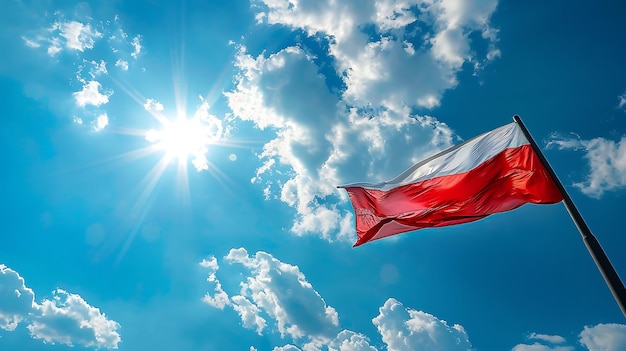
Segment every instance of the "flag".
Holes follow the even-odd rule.
[[[358,239],[354,246],[396,234],[429,227],[441,227],[475,221],[492,214],[512,210],[526,203],[548,204],[560,202],[563,198],[560,192],[516,122],[512,123],[473,138],[417,163],[392,180],[380,183],[358,183],[342,186],[348,192],[355,214]]]

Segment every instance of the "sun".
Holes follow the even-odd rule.
[[[198,119],[193,118],[191,119],[178,119],[174,121],[166,121],[161,130],[150,129],[146,132],[145,139],[153,143],[155,148],[165,151],[165,157],[169,160],[176,159],[180,162],[186,162],[190,157],[198,170],[207,169],[207,164],[205,155],[208,150],[208,146],[211,142],[209,133],[206,128]]]
[[[222,127],[220,121],[213,116],[206,114],[198,113],[192,117],[179,117],[173,120],[163,118],[158,120],[161,124],[161,129],[151,129],[145,132],[145,139],[152,143],[153,148],[164,152],[164,159],[168,162],[172,160],[178,160],[179,164],[185,164],[190,160],[198,171],[208,170],[209,164],[206,156],[209,145],[216,142],[221,136],[222,132]]]

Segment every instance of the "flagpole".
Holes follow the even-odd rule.
[[[544,156],[519,116],[515,115],[512,119],[517,123],[528,140],[532,148],[537,155],[546,170],[559,190],[563,198],[563,202],[567,210],[579,231],[588,250],[610,289],[624,316],[626,316],[626,289],[600,244],[592,233],[575,205],[554,171]]]

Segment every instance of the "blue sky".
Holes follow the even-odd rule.
[[[340,183],[384,181],[431,154],[509,122],[514,114],[521,115],[618,271],[626,276],[626,238],[621,231],[626,185],[626,50],[623,46],[625,4],[615,1],[556,3],[440,0],[316,1],[275,0],[67,2],[8,0],[0,13],[2,56],[0,60],[0,162],[3,168],[0,195],[0,349],[15,350],[459,350],[626,350],[626,322],[562,204],[530,205],[469,224],[407,233],[352,249],[356,237],[352,209]]]

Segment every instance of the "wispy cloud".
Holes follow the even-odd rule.
[[[139,34],[132,39],[131,44],[133,48],[133,52],[131,54],[132,57],[136,59],[137,59],[143,47],[142,48],[141,41],[141,37]]]
[[[620,189],[626,187],[626,136],[622,137],[619,141],[609,140],[601,137],[588,140],[581,139],[579,136],[575,135],[564,137],[558,134],[553,134],[547,143],[547,147],[555,147],[561,150],[583,150],[585,154],[584,157],[587,160],[589,168],[587,179],[573,184],[583,192],[583,193],[591,197],[598,198],[602,197],[605,192]]]
[[[529,340],[540,340],[534,342],[531,344],[519,344],[513,347],[512,351],[573,351],[574,347],[565,345],[561,345],[566,343],[566,339],[561,336],[557,335],[540,334],[536,333],[531,333],[528,337]]]
[[[66,41],[65,46],[69,49],[77,50],[82,52],[86,49],[91,49],[95,46],[95,41],[103,36],[102,33],[98,32],[96,29],[92,28],[90,24],[86,24],[76,21],[69,21],[65,22],[58,22],[53,24],[53,30],[59,30],[61,37],[65,38]]]
[[[38,48],[42,45],[41,44],[24,36],[21,36],[21,37],[24,41],[26,46],[30,47],[31,48]]]
[[[557,335],[552,335],[535,333],[531,333],[528,338],[531,339],[536,339],[540,340],[554,344],[561,344],[566,342],[565,338],[561,336]]]

